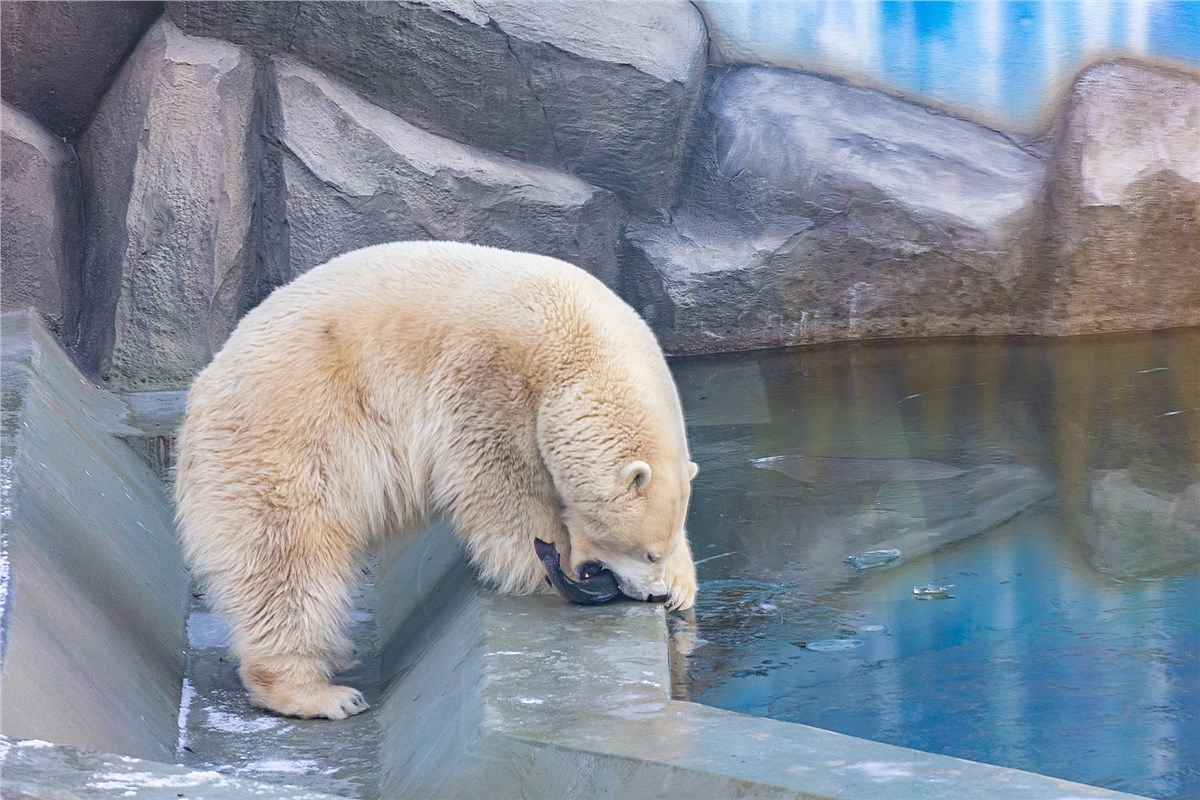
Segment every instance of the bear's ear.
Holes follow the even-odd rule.
[[[635,460],[630,462],[622,469],[620,477],[621,485],[625,487],[642,490],[650,481],[652,472],[650,466],[647,462],[639,460]]]
[[[689,481],[695,478],[698,473],[698,465],[694,462],[688,461],[688,469]]]

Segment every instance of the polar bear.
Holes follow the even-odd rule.
[[[329,680],[354,659],[345,628],[360,558],[375,539],[412,531],[438,515],[451,519],[481,577],[502,592],[545,591],[547,568],[537,558],[535,538],[556,545],[562,571],[577,575],[601,565],[614,573],[623,593],[638,600],[665,596],[669,610],[689,609],[698,589],[684,522],[695,468],[689,457],[678,394],[654,335],[633,310],[590,274],[557,259],[459,243],[409,242],[372,246],[336,258],[277,290],[246,316],[191,388],[179,437],[176,485],[177,517],[185,553],[216,609],[228,616],[242,680],[255,703],[282,715],[339,719],[368,708],[360,692]]]

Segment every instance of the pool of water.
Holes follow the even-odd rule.
[[[675,694],[696,702],[1155,797],[1200,797],[1200,329],[1061,340],[966,340],[855,344],[674,361],[695,459],[700,465],[689,522],[702,587],[694,619],[674,622]]]

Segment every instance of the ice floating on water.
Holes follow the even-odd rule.
[[[929,584],[925,585],[914,586],[913,591],[915,598],[919,600],[925,600],[948,599],[952,597],[949,593],[949,589],[954,585],[940,585]]]
[[[922,481],[947,479],[963,475],[965,471],[947,464],[919,459],[889,459],[818,457],[796,454],[758,458],[750,462],[759,469],[771,469],[803,483],[818,484],[869,481],[885,482],[896,481]]]
[[[849,556],[843,561],[853,566],[856,570],[861,571],[885,567],[893,564],[901,558],[901,551],[897,549],[883,549],[867,551],[856,555]]]
[[[812,651],[819,652],[830,652],[850,650],[863,646],[864,642],[860,639],[830,639],[813,641],[805,643],[805,648]]]

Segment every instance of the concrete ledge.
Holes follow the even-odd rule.
[[[597,609],[565,608],[543,598],[507,598],[479,591],[458,616],[476,615],[485,636],[476,651],[481,657],[485,720],[479,737],[461,758],[458,774],[433,787],[424,781],[416,794],[446,796],[504,796],[510,786],[512,796],[580,796],[846,798],[923,798],[1002,797],[1010,798],[1119,797],[1124,795],[1034,774],[891,746],[813,728],[743,715],[691,703],[670,700],[665,618],[661,608],[624,603]]]
[[[1017,799],[1110,798],[1131,796],[1035,774],[892,746],[813,728],[671,700],[666,618],[660,606],[626,602],[597,607],[571,606],[556,598],[503,596],[472,586],[461,565],[440,571],[441,578],[403,628],[385,642],[381,663],[394,666],[394,678],[384,677],[379,720],[383,738],[381,797],[553,797],[558,796],[808,798],[923,798],[1001,797]],[[440,548],[457,551],[449,535],[424,539],[423,558],[430,563],[445,560],[430,554]],[[381,592],[386,591],[386,571],[381,571]]]

